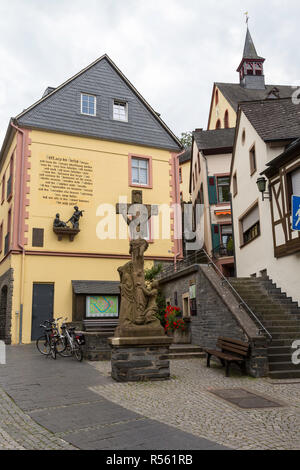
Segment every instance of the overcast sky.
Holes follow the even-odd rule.
[[[40,98],[47,86],[57,86],[106,52],[155,110],[161,113],[163,119],[178,137],[181,132],[201,127],[206,128],[213,81],[238,82],[236,69],[241,60],[246,30],[244,12],[249,11],[249,26],[258,54],[265,57],[266,83],[300,85],[299,32],[300,0],[224,0],[106,0],[0,0],[0,139],[2,144],[10,116],[14,116]]]

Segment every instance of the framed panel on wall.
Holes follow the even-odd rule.
[[[90,295],[86,297],[86,319],[116,318],[118,318],[119,314],[119,295]]]

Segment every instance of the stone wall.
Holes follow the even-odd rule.
[[[166,279],[160,281],[160,286],[164,296],[171,299],[171,304],[175,306],[176,296],[178,305],[183,310],[182,299],[182,295],[189,292],[190,281],[194,281],[196,285],[196,296],[197,314],[191,317],[191,343],[203,347],[215,348],[217,340],[219,336],[226,336],[245,341],[247,338],[242,329],[228,308],[198,265],[194,265],[180,272],[173,275]]]
[[[11,268],[0,277],[0,340],[4,340],[6,344],[11,344],[11,336],[12,314],[12,308],[13,286],[13,269]]]

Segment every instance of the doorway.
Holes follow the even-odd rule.
[[[6,341],[6,336],[7,316],[7,300],[8,288],[7,286],[3,286],[1,290],[0,299],[0,340]]]
[[[44,330],[39,325],[45,321],[53,318],[53,311],[54,289],[54,284],[42,284],[34,283],[33,286],[32,314],[31,340],[35,340],[42,334]]]

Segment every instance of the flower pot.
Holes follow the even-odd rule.
[[[184,330],[186,331],[176,330],[174,331],[173,342],[176,344],[190,344],[191,342],[191,335],[189,329]]]

